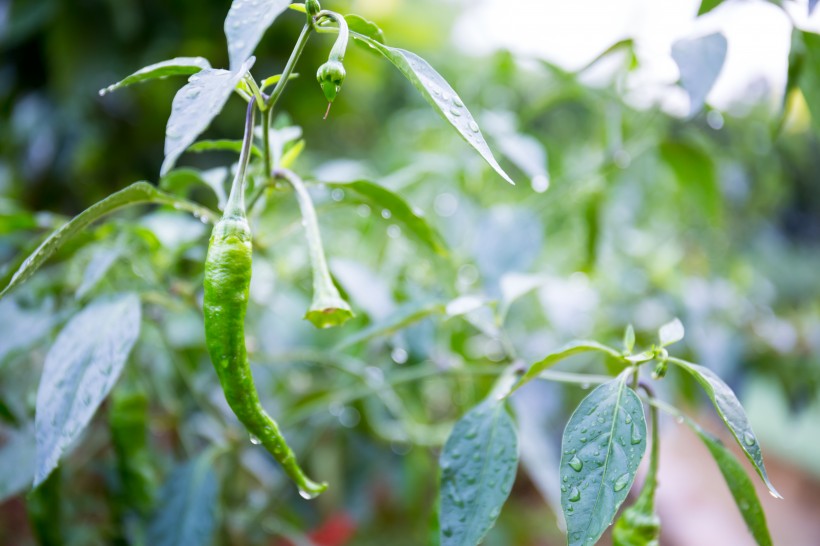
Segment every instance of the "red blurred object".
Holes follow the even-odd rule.
[[[317,546],[347,546],[355,533],[356,529],[355,521],[345,512],[337,512],[329,517],[319,528],[308,534],[311,541]],[[294,546],[289,540],[281,540],[276,542],[276,546]]]

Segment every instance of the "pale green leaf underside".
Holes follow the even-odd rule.
[[[42,377],[37,394],[35,423],[36,439],[35,487],[44,481],[58,464],[63,452],[74,442],[91,420],[96,410],[117,381],[140,331],[141,309],[139,296],[129,293],[110,299],[96,300],[71,319],[60,333],[46,356]]]
[[[178,57],[173,59],[156,63],[145,67],[137,71],[120,81],[100,90],[99,93],[101,96],[114,91],[120,88],[144,81],[178,75],[189,75],[194,74],[202,70],[212,68],[207,59],[200,57]]]
[[[15,273],[8,285],[0,293],[1,298],[33,275],[39,267],[63,245],[96,220],[118,209],[132,205],[150,203],[169,205],[177,209],[190,212],[196,216],[215,223],[219,219],[208,209],[166,193],[143,181],[135,183],[91,206],[49,236],[21,265]]]
[[[561,502],[567,525],[569,546],[587,546],[596,542],[611,523],[629,491],[646,448],[646,424],[642,405],[638,397],[626,384],[626,374],[598,387],[583,400],[570,419],[564,432],[560,467],[561,485]]]
[[[173,100],[171,113],[166,126],[165,155],[160,174],[164,176],[174,165],[177,159],[210,124],[213,119],[219,114],[238,83],[251,67],[255,60],[252,56],[238,70],[206,69],[190,77],[187,84],[178,91]]]
[[[148,526],[147,543],[153,546],[207,546],[212,543],[216,522],[216,514],[218,494],[218,483],[209,456],[204,455],[174,469],[159,493],[160,503]]]
[[[234,0],[224,22],[224,31],[227,39],[231,71],[237,70],[252,54],[264,34],[276,18],[290,6],[290,0]]]
[[[422,95],[444,119],[448,121],[458,132],[484,159],[502,178],[511,184],[515,183],[501,167],[494,157],[475,120],[458,95],[440,74],[423,59],[414,53],[401,49],[387,46],[360,34],[351,32],[351,36],[362,41],[381,54],[396,66],[399,70],[419,91]]]
[[[771,493],[777,498],[782,498],[769,480],[764,464],[760,446],[745,412],[733,391],[710,369],[678,359],[669,360],[688,372],[694,377],[706,392],[724,422],[732,433],[737,442],[753,465]]]
[[[689,425],[698,435],[709,450],[717,464],[748,527],[759,546],[771,546],[772,542],[767,525],[764,512],[752,482],[745,469],[730,451],[725,447],[721,441],[705,431],[695,423],[687,419],[686,421]]]
[[[727,53],[727,41],[723,34],[718,32],[708,35],[691,39],[682,39],[675,42],[672,46],[672,56],[679,68],[681,85],[686,91],[690,98],[690,115],[697,113],[704,104],[709,93],[721,72]]]
[[[438,254],[443,256],[447,255],[447,250],[442,238],[428,223],[420,210],[414,209],[399,195],[380,185],[367,181],[356,181],[330,185],[349,191],[370,204],[383,214],[385,210],[389,212],[390,221],[399,225],[406,232]]]
[[[492,399],[484,402],[472,409],[457,422],[445,445],[440,458],[441,472],[440,501],[440,524],[441,546],[476,546],[495,522],[510,492],[516,473],[518,461],[518,442],[514,425],[502,402]]]

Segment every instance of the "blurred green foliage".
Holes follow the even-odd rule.
[[[588,337],[615,342],[628,322],[635,325],[639,346],[673,316],[686,323],[685,355],[717,371],[742,394],[748,378],[767,385],[767,394],[754,399],[796,412],[818,403],[820,388],[820,130],[808,118],[815,102],[790,88],[785,111],[772,114],[761,107],[741,117],[709,110],[686,120],[628,106],[618,94],[618,76],[635,67],[627,58],[607,86],[590,87],[549,63],[521,63],[503,51],[486,58],[467,58],[450,47],[449,33],[457,7],[432,1],[378,3],[359,1],[333,3],[378,21],[390,43],[423,55],[459,92],[519,185],[507,186],[437,117],[388,63],[358,47],[348,51],[346,84],[326,122],[321,119],[326,105],[312,73],[326,57],[333,37],[319,36],[310,44],[282,101],[277,126],[299,125],[308,147],[293,169],[322,183],[369,179],[400,193],[442,233],[450,253],[442,258],[400,231],[385,215],[339,187],[313,186],[331,270],[360,317],[339,331],[317,331],[301,319],[310,301],[310,274],[295,201],[289,193],[273,193],[253,221],[256,247],[247,339],[264,401],[317,476],[333,484],[327,494],[310,505],[295,495],[271,460],[253,448],[226,412],[205,349],[199,299],[208,228],[193,218],[161,208],[118,214],[63,250],[21,290],[0,302],[0,416],[8,432],[31,422],[39,369],[59,326],[96,294],[136,290],[145,304],[142,331],[130,363],[148,397],[149,456],[140,454],[141,472],[167,477],[176,464],[193,459],[211,443],[237,447],[214,463],[220,477],[219,544],[295,544],[329,522],[348,521],[355,544],[425,544],[435,496],[438,448],[455,419],[486,394],[498,363],[518,358],[530,363],[571,338]],[[136,180],[157,180],[170,101],[183,79],[167,79],[99,97],[96,91],[146,64],[181,55],[202,55],[216,67],[228,65],[222,23],[229,3],[186,0],[11,0],[0,37],[0,261],[3,280],[47,232],[98,200]],[[123,485],[141,473],[124,467],[108,435],[108,420],[99,415],[60,473],[65,544],[139,543],[146,494],[130,505]],[[562,542],[561,534],[534,491],[544,486],[522,473],[487,545]],[[288,13],[275,23],[258,50],[254,74],[275,73],[284,63],[300,28],[300,14]],[[584,395],[582,388],[551,389],[553,430],[542,430],[546,444],[554,447],[567,411]],[[0,543],[29,544],[17,497],[0,506]],[[239,138],[244,104],[234,99],[204,137]],[[502,301],[459,317],[442,314],[440,305],[468,293]],[[788,457],[788,422],[755,422],[761,440],[777,438],[780,456]],[[201,169],[229,165],[236,156],[222,152],[182,156],[181,164]],[[504,297],[521,284],[525,273],[534,290],[515,300]],[[190,195],[216,209],[215,194],[199,186]],[[805,466],[805,451],[820,455],[820,444],[801,444],[797,462]],[[577,358],[570,365],[602,374],[606,369]],[[368,326],[381,336],[345,343]],[[0,469],[0,492],[11,474],[10,467]],[[670,380],[696,389],[673,371]]]

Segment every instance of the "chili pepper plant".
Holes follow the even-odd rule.
[[[422,365],[386,373],[365,363],[367,342],[407,329],[418,317],[463,320],[498,333],[513,299],[526,297],[532,287],[514,286],[503,303],[468,296],[420,305],[378,324],[361,321],[330,272],[317,216],[337,199],[326,200],[329,191],[378,210],[424,251],[451,261],[442,238],[421,212],[390,188],[368,180],[320,184],[294,167],[305,146],[301,133],[280,110],[280,100],[293,77],[314,73],[327,103],[326,123],[334,123],[333,102],[343,101],[345,80],[357,77],[344,69],[347,49],[356,45],[394,65],[431,106],[497,174],[500,184],[513,182],[494,157],[476,121],[456,91],[421,56],[387,44],[379,26],[363,17],[326,10],[315,0],[293,5],[286,0],[234,0],[225,21],[230,67],[220,70],[201,57],[181,57],[153,64],[100,91],[104,95],[148,80],[188,75],[188,82],[176,93],[167,125],[159,186],[139,181],[103,199],[57,229],[21,262],[0,295],[6,298],[65,246],[81,244],[92,224],[123,208],[153,203],[213,226],[207,251],[199,242],[185,250],[195,282],[133,290],[118,289],[116,280],[94,297],[96,285],[111,263],[103,256],[77,294],[80,305],[68,319],[45,357],[31,424],[21,415],[5,452],[30,453],[20,464],[19,482],[2,488],[7,495],[28,487],[27,510],[42,544],[60,544],[60,506],[72,498],[61,468],[69,457],[95,458],[107,444],[116,462],[105,479],[120,508],[109,518],[110,537],[132,544],[252,543],[260,533],[299,537],[298,525],[288,523],[291,508],[275,500],[293,489],[312,504],[346,485],[335,480],[332,461],[322,457],[322,425],[297,419],[341,402],[362,402],[369,427],[390,446],[418,446],[438,459],[438,471],[425,475],[437,500],[428,507],[426,542],[446,546],[474,546],[481,543],[500,515],[520,470],[517,415],[534,407],[516,402],[521,390],[535,380],[593,386],[566,424],[557,472],[562,516],[569,546],[596,544],[614,521],[613,540],[618,545],[657,545],[661,524],[654,505],[659,459],[658,412],[667,412],[691,426],[714,457],[754,539],[760,545],[772,544],[751,478],[727,446],[654,393],[670,367],[689,375],[702,387],[735,440],[773,496],[780,496],[768,479],[757,437],[733,391],[713,371],[669,354],[670,347],[684,337],[684,326],[677,319],[661,327],[654,342],[638,347],[631,325],[619,346],[577,339],[534,362],[523,361],[501,335],[501,355],[494,363],[449,369]],[[277,252],[277,241],[259,228],[265,217],[297,203],[305,239],[303,250],[312,271],[312,302],[302,316],[290,314],[282,319],[287,330],[304,319],[317,329],[337,329],[341,338],[329,348],[304,350],[282,360],[307,362],[324,370],[327,395],[305,396],[285,421],[276,422],[282,411],[254,363],[259,343],[245,332],[246,313],[261,313],[251,293],[254,254]],[[149,324],[158,307],[193,314],[193,322],[203,334],[212,365],[204,376],[207,384],[221,386],[221,391],[208,390],[187,362],[173,367],[206,419],[195,436],[175,434],[172,424],[186,410],[150,378],[152,368],[134,363],[142,345],[171,334]],[[403,407],[419,403],[418,392],[398,389],[435,376],[448,376],[453,391],[468,387],[478,402],[455,422],[414,422]],[[280,15],[304,24],[282,73],[256,74],[254,50],[265,32]],[[197,140],[231,98],[246,103],[242,140]],[[211,151],[238,152],[238,160],[219,177],[175,166],[182,153]],[[551,370],[552,365],[581,353],[597,355],[611,373],[604,376]],[[233,503],[244,503],[242,484],[255,479],[263,492],[250,520],[237,521],[231,514]],[[326,62],[317,68],[299,64],[307,43],[327,35],[334,40]],[[170,469],[157,465],[149,435],[158,435],[178,463]],[[210,187],[218,198],[217,210],[187,197],[190,186]],[[96,414],[107,415],[108,437],[86,433]],[[170,399],[174,412],[158,419],[153,398]],[[351,377],[356,388],[335,389],[332,372]],[[649,461],[642,487],[634,484],[643,460]],[[492,311],[489,323],[476,319],[478,309]],[[633,489],[636,499],[619,511]],[[375,402],[384,408],[368,412]]]

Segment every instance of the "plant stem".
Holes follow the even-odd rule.
[[[272,114],[272,109],[269,108],[262,111],[263,144],[263,148],[265,167],[265,173],[266,179],[271,178],[273,171],[273,160],[270,139],[270,129]],[[250,210],[251,209],[261,193],[257,193],[254,197],[249,206]]]
[[[303,28],[283,71],[279,80],[265,103],[264,110],[273,109],[275,105],[282,93],[305,47],[313,29],[310,25],[306,24]]]
[[[247,108],[243,141],[237,170],[225,208],[224,216],[245,216],[245,176],[251,153],[255,121],[256,101],[252,99]]]

